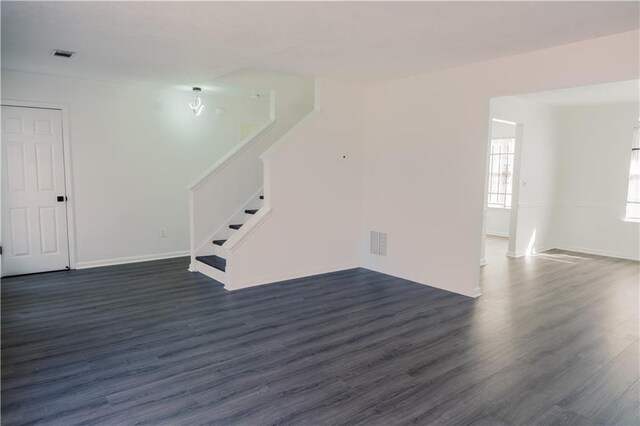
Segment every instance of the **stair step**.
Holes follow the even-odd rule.
[[[236,230],[240,229],[243,225],[244,224],[231,224],[233,225],[229,225],[229,228]]]
[[[244,213],[253,215],[256,214],[258,211],[258,209],[249,209],[244,211],[246,212]]]
[[[221,246],[228,240],[224,239],[222,240],[213,240],[213,244],[220,246]]]
[[[264,199],[264,196],[262,195],[258,198],[263,199]]]
[[[196,257],[196,260],[206,264],[219,270],[224,272],[226,269],[226,259],[220,257],[215,255],[210,255],[208,256],[200,256]]]

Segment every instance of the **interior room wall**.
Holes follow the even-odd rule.
[[[505,237],[509,237],[510,209],[495,208],[489,207],[487,208],[486,225],[486,235]]]
[[[557,118],[554,108],[543,104],[516,97],[502,97],[491,100],[491,118],[498,118],[522,124],[523,130],[522,139],[516,147],[521,158],[519,197],[518,204],[512,206],[517,217],[514,251],[508,254],[512,256],[520,256],[553,248],[556,242],[553,226],[553,217],[558,185],[559,171],[560,140],[558,135]]]
[[[73,204],[76,220],[77,267],[83,267],[188,254],[189,245],[187,185],[239,142],[243,133],[243,123],[258,123],[267,121],[270,109],[268,97],[257,98],[202,94],[206,107],[201,116],[196,117],[188,107],[194,96],[190,91],[163,90],[150,87],[124,85],[2,70],[2,99],[62,104],[68,106],[70,127],[71,161],[73,169]],[[279,97],[280,112],[286,115],[285,104],[307,105],[310,111],[313,105],[312,80],[307,78],[292,77],[294,89]],[[306,115],[305,110],[282,118],[282,122],[295,121]],[[216,107],[224,108],[224,114],[216,114]],[[165,231],[165,238],[161,237],[161,230]]]
[[[366,87],[364,107],[364,210],[361,251],[362,263],[365,267],[470,296],[479,296],[479,270],[488,126],[490,116],[489,99],[496,97],[637,78],[639,67],[639,32],[625,33],[494,60],[444,71],[375,84]],[[388,256],[369,254],[369,230],[388,232]]]
[[[511,209],[487,207],[485,229],[485,234],[495,236],[508,237],[511,211]],[[493,121],[491,123],[491,139],[508,138],[515,138],[516,130],[516,126],[512,124]],[[492,118],[500,119],[501,118],[492,116]]]
[[[245,68],[218,78],[214,81],[218,85],[251,89],[273,90],[275,94],[275,115],[277,119],[271,131],[272,134],[279,136],[283,135],[293,127],[314,108],[314,101],[315,79],[307,77],[293,75],[270,71]]]
[[[362,196],[362,120],[363,108],[362,87],[333,80],[321,79],[319,83],[319,108],[305,125],[277,144],[267,154],[269,158],[265,178],[269,190],[264,196],[272,212],[232,253],[229,269],[233,276],[234,288],[238,288],[359,266],[358,248],[360,239]]]
[[[563,107],[558,109],[560,138],[562,142],[560,180],[556,219],[557,247],[568,250],[640,260],[640,223],[624,220],[626,205],[630,152],[634,130],[640,115],[640,106],[636,103]]]

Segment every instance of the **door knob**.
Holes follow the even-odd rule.
[[[68,200],[67,196],[57,196],[57,202],[64,202]]]

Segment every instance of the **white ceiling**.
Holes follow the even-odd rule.
[[[631,80],[627,81],[586,86],[528,94],[519,96],[529,100],[555,106],[580,106],[640,102],[640,80]]]
[[[264,69],[311,76],[321,76],[363,81],[374,81],[405,76],[631,30],[639,28],[639,2],[272,2],[12,2],[2,1],[2,67],[8,69],[114,81],[144,82],[168,86],[203,85],[233,71],[245,68]],[[77,56],[69,60],[52,57],[50,53],[53,48],[77,51]]]

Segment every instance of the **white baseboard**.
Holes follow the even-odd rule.
[[[491,231],[487,231],[486,230],[485,235],[490,236],[509,238],[509,233],[507,232],[499,232]]]
[[[609,257],[624,259],[629,260],[640,261],[639,257],[626,253],[604,250],[582,247],[567,245],[558,245],[554,248],[561,250],[575,252],[595,255]]]
[[[516,252],[508,251],[506,254],[507,257],[514,258],[518,258],[522,257],[527,256],[527,252],[525,251],[520,251]],[[541,247],[536,247],[534,248],[535,252],[535,254],[542,253],[555,248],[555,246],[545,246]]]
[[[584,247],[565,245],[556,245],[552,246],[548,246],[536,248],[536,253],[543,253],[547,251],[555,249],[560,250],[594,255],[617,258],[636,261],[640,261],[640,257],[635,257],[628,253],[617,252],[613,251],[596,249]],[[526,252],[507,252],[507,256],[511,258],[519,258],[525,256]]]
[[[387,275],[412,282],[418,284],[442,290],[467,297],[474,298],[481,296],[481,290],[479,286],[475,288],[469,292],[464,292],[454,289],[449,288],[431,283],[427,283],[415,278],[406,275],[402,275],[396,272],[390,272],[381,270],[376,267],[372,265],[366,266],[360,266],[361,268]]]
[[[556,249],[556,246],[554,245],[552,246],[536,247],[535,250],[536,250],[536,254],[541,253],[543,253],[550,250]]]
[[[135,263],[181,257],[189,256],[190,252],[188,251],[181,251],[177,252],[173,252],[149,255],[126,257],[84,262],[76,262],[76,269],[85,269],[106,266]]]

